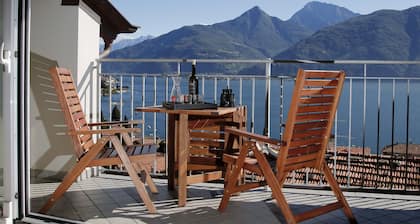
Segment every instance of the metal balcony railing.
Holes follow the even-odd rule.
[[[402,66],[420,65],[420,61],[319,61],[297,60],[231,60],[197,59],[198,73],[201,63],[236,63],[263,64],[265,68],[263,74],[246,75],[207,73],[199,73],[199,89],[206,102],[218,103],[221,90],[226,87],[233,88],[237,104],[246,105],[248,110],[248,131],[263,134],[276,138],[281,138],[283,124],[286,118],[296,71],[285,75],[272,75],[272,65],[288,66],[292,65],[306,68],[337,69],[350,68],[353,72],[347,76],[336,118],[332,141],[326,158],[335,175],[343,187],[353,188],[416,191],[420,191],[420,134],[420,122],[416,122],[420,116],[420,69],[417,74],[388,77],[372,76],[367,73],[369,67],[397,65]],[[171,76],[183,76],[182,91],[187,93],[187,82],[189,74],[181,71],[181,63],[191,63],[191,59],[103,59],[98,63],[175,63],[177,69],[171,73],[157,74],[107,73],[99,72],[101,83],[99,111],[102,111],[102,119],[111,120],[113,107],[118,107],[121,119],[145,119],[145,124],[142,138],[149,137],[156,141],[166,139],[166,117],[162,114],[134,113],[135,107],[157,105],[168,100],[172,85]],[[325,181],[317,171],[307,169],[300,172],[290,173],[288,183],[322,185]],[[353,68],[358,65],[359,70]]]

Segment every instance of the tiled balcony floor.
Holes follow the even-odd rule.
[[[49,214],[60,217],[93,223],[220,223],[285,223],[280,211],[271,199],[271,193],[263,188],[242,193],[238,196],[232,198],[227,209],[224,213],[219,213],[217,209],[223,190],[223,184],[217,183],[205,183],[188,186],[188,201],[186,207],[177,207],[176,192],[168,192],[166,186],[166,180],[154,179],[161,193],[151,196],[158,210],[158,214],[148,214],[138,196],[130,179],[124,176],[102,174],[101,176],[82,181],[74,184],[62,199],[58,201]],[[420,196],[387,194],[380,194],[353,192],[344,192],[359,223],[420,223]],[[285,188],[284,191],[293,210],[297,211],[307,209],[313,206],[330,202],[334,198],[329,191],[309,190]],[[54,190],[58,183],[31,184],[32,202],[32,211],[36,211],[41,207],[47,196]],[[341,209],[330,213],[302,223],[348,223]]]

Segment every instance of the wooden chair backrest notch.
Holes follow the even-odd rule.
[[[75,135],[76,131],[85,130],[91,130],[87,123],[80,101],[74,81],[70,71],[68,69],[55,67],[50,69],[50,73],[52,78],[53,84],[56,90],[59,102],[63,110],[66,123],[70,132],[74,147],[77,158],[79,158],[85,154],[94,143],[92,137],[93,136],[89,134],[81,135]]]
[[[299,69],[296,79],[296,83],[294,88],[291,102],[283,137],[283,143],[280,149],[280,153],[276,164],[278,172],[285,175],[289,171],[309,167],[320,169],[325,155],[334,120],[335,115],[345,77],[345,73],[340,71],[305,70]]]

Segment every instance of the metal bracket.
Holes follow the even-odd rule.
[[[11,218],[12,216],[12,204],[13,206],[12,202],[5,201],[7,202],[3,202],[3,207],[1,213],[2,213],[0,217],[5,218]]]
[[[4,42],[2,42],[0,49],[0,64],[3,64],[4,66],[4,72],[9,73],[10,73],[11,62],[10,58],[11,56],[11,52],[9,50],[5,50],[4,47]]]

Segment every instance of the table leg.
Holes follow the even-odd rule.
[[[174,114],[168,114],[168,130],[167,147],[168,165],[167,163],[168,181],[168,190],[174,190],[175,188],[175,149],[176,151],[175,142],[175,137],[176,139],[175,130],[175,125],[176,119]]]
[[[179,114],[178,135],[178,144],[177,142],[178,148],[178,206],[186,206],[187,188],[187,173],[188,151],[189,143],[188,120],[188,114]]]

